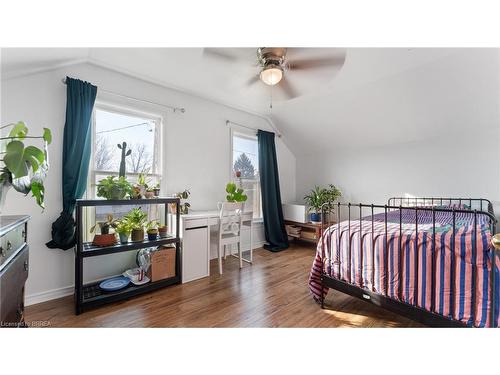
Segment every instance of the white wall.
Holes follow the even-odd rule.
[[[33,303],[71,293],[73,282],[73,252],[45,248],[44,244],[50,240],[50,225],[59,215],[62,209],[61,180],[61,157],[66,98],[66,86],[60,82],[66,75],[88,81],[107,90],[147,100],[186,108],[185,114],[165,112],[165,150],[163,164],[167,195],[190,188],[192,209],[215,209],[217,202],[225,199],[224,188],[229,178],[230,153],[229,144],[229,130],[225,123],[227,119],[253,127],[271,130],[263,118],[222,105],[88,64],[74,66],[1,81],[1,124],[22,120],[28,124],[31,134],[40,133],[42,127],[50,127],[53,133],[53,142],[50,148],[51,169],[46,184],[46,210],[42,213],[31,198],[25,197],[11,191],[7,197],[4,214],[28,214],[32,216],[29,226],[29,241],[31,252],[30,274],[27,284],[27,303]],[[295,158],[281,140],[277,139],[277,148],[283,201],[293,200],[295,196]],[[87,279],[93,279],[121,271],[131,262],[131,255],[125,256],[110,256],[89,260]],[[113,101],[119,104],[138,105],[101,92],[97,100]],[[263,239],[263,225],[255,225],[255,236],[258,241]],[[164,112],[158,106],[150,106],[152,112]]]
[[[351,115],[344,108],[342,114],[354,120],[364,118],[364,122],[356,122],[350,125],[358,134],[332,146],[330,150],[297,156],[297,197],[300,201],[305,193],[316,184],[334,183],[344,192],[343,201],[385,204],[390,196],[432,196],[481,197],[500,202],[500,147],[500,62],[498,50],[473,50],[469,49],[388,77],[358,88],[349,93]],[[374,132],[391,140],[410,137],[414,141],[381,143],[372,139],[372,146],[366,146]],[[332,123],[336,118],[336,112],[332,112]],[[500,207],[496,207],[496,213],[500,215]],[[406,124],[400,129],[401,122]]]

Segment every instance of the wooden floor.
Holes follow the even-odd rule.
[[[172,286],[162,290],[86,312],[78,316],[74,315],[73,297],[67,297],[27,307],[26,312],[26,321],[47,321],[50,327],[416,327],[422,325],[365,302],[336,291],[330,291],[326,300],[327,308],[323,310],[314,302],[308,289],[308,276],[315,252],[314,247],[302,245],[293,245],[289,249],[276,254],[262,249],[254,251],[254,265],[244,264],[244,268],[239,271],[237,259],[229,257],[224,266],[224,274],[220,277],[217,272],[216,263],[212,262],[211,277],[181,285]]]

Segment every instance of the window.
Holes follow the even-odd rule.
[[[154,185],[161,181],[160,149],[160,129],[161,119],[136,113],[130,111],[113,109],[102,106],[96,106],[93,118],[93,155],[91,163],[90,190],[92,197],[96,197],[96,184],[102,179],[113,174],[118,177],[122,151],[117,145],[127,142],[127,150],[131,150],[131,154],[125,158],[127,179],[132,183],[136,181],[140,173],[146,173],[148,177],[148,185]]]
[[[126,164],[126,178],[131,183],[135,183],[140,173],[147,173],[147,185],[152,186],[161,182],[161,130],[162,118],[132,110],[118,108],[101,104],[95,106],[93,117],[93,127],[91,167],[89,173],[87,196],[91,199],[97,198],[96,187],[100,180],[108,176],[118,176],[122,152],[118,145],[127,142],[126,150],[131,150],[131,154],[125,158]],[[96,222],[105,221],[108,214],[112,214],[115,219],[121,217],[135,205],[125,206],[97,206],[95,211],[85,218],[89,228]],[[158,211],[158,207],[152,205],[147,207],[149,218],[155,218],[164,217]]]
[[[245,204],[245,210],[252,210],[254,220],[258,220],[262,219],[262,209],[260,183],[258,155],[258,144],[256,136],[232,131],[232,155],[231,172],[233,177],[237,171],[241,173],[240,179],[236,179],[242,186],[248,198]]]

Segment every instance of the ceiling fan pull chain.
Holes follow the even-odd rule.
[[[273,97],[272,94],[273,90],[273,86],[270,86],[270,111],[271,111],[273,107],[272,105],[272,101]]]

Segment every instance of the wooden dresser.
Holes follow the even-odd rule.
[[[27,224],[30,216],[12,216],[2,215],[0,218],[0,327],[15,327],[24,325],[24,287],[28,276],[29,264],[29,249],[27,243]]]

